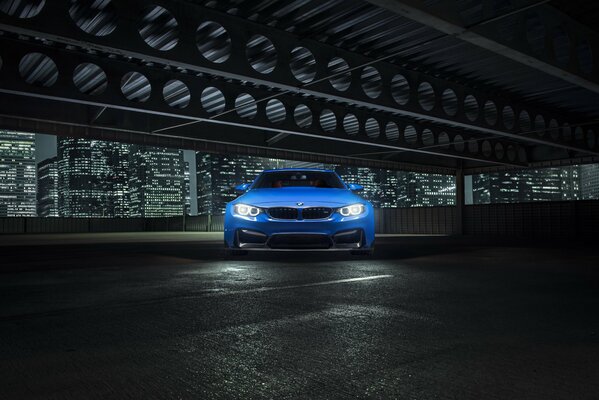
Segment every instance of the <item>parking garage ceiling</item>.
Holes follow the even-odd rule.
[[[458,168],[474,171],[599,161],[599,39],[589,17],[598,10],[588,3],[582,14],[572,1],[454,0],[302,0],[156,1],[29,0],[0,0],[0,95],[3,106],[0,127],[221,152],[378,167],[452,173]]]

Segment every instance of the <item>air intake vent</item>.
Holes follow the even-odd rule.
[[[286,207],[275,207],[267,209],[267,212],[270,217],[276,219],[280,219],[293,220],[298,219],[298,210],[294,208]]]
[[[305,219],[324,219],[328,218],[332,214],[332,210],[331,208],[321,207],[312,207],[310,208],[306,208],[302,210],[302,218]]]

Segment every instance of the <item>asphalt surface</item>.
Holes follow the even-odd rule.
[[[61,244],[27,240],[0,248],[0,399],[157,399],[305,399],[309,398],[442,399],[599,399],[599,258],[593,247],[562,248],[554,246],[472,245],[462,239],[423,237],[377,238],[377,252],[372,258],[320,253],[278,253],[224,259],[219,238],[207,236],[198,241],[164,234],[164,242],[106,235],[108,239],[99,244],[61,240]]]

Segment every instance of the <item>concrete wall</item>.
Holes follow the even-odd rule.
[[[463,227],[465,235],[488,236],[525,237],[579,237],[599,234],[599,200],[586,201],[548,202],[478,205],[466,206],[463,215]],[[0,218],[0,234],[25,233],[64,233],[97,232],[183,231],[183,217],[172,217],[143,219],[139,218],[122,219],[110,218]],[[425,234],[456,234],[456,207],[421,207],[417,208],[376,209],[376,233]],[[185,231],[222,231],[224,217],[220,216],[197,216],[185,218]]]

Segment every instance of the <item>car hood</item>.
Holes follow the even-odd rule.
[[[330,206],[330,207],[347,205],[359,202],[366,202],[363,198],[346,189],[313,188],[309,187],[288,187],[286,188],[262,189],[254,189],[247,192],[235,200],[236,204],[237,202],[258,206],[297,206],[299,202],[304,203],[303,206]]]

